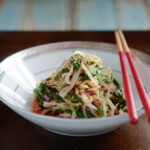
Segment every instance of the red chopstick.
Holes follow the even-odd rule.
[[[118,33],[119,34],[123,44],[124,49],[126,52],[127,57],[130,65],[131,69],[135,82],[137,89],[143,105],[146,113],[147,115],[148,120],[150,123],[150,100],[149,100],[143,85],[137,70],[134,63],[131,55],[130,50],[128,46],[124,36],[122,32],[122,31],[119,30]]]
[[[128,73],[126,64],[125,59],[125,57],[123,51],[122,44],[118,33],[117,31],[115,32],[116,42],[118,47],[118,51],[120,58],[121,66],[122,70],[123,80],[125,92],[126,100],[127,100],[128,112],[130,118],[130,122],[133,126],[134,125],[138,123],[138,117],[136,109],[134,100],[132,91],[130,83],[130,81]]]

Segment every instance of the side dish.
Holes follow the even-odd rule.
[[[111,69],[107,67],[102,67],[102,60],[94,55],[76,50],[73,50],[72,55],[62,63],[62,65],[58,68],[56,72],[51,74],[47,79],[43,80],[38,84],[34,90],[34,97],[35,99],[32,107],[32,111],[36,113],[64,118],[91,118],[106,117],[121,114],[127,111],[126,101],[125,97],[124,92],[119,81],[115,78]]]

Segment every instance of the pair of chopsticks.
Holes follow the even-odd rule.
[[[137,89],[142,102],[144,108],[147,115],[148,120],[150,123],[150,102],[147,95],[141,80],[134,63],[132,59],[131,53],[125,38],[122,31],[118,30],[119,31],[115,31],[116,43],[117,43],[118,51],[120,58],[121,65],[123,78],[124,84],[125,93],[127,102],[128,109],[128,113],[130,118],[130,122],[131,124],[135,124],[138,123],[138,117],[135,105],[135,103],[131,87],[130,82],[130,81],[129,77],[125,60],[125,58],[123,50],[125,50],[125,52],[127,56],[128,61],[132,72]]]

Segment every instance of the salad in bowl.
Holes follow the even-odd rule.
[[[70,118],[74,119],[83,118],[91,118],[106,117],[121,114],[127,111],[126,101],[124,92],[121,87],[121,83],[115,78],[111,69],[102,65],[102,60],[94,55],[76,50],[73,50],[73,52],[69,58],[65,59],[55,73],[51,73],[47,79],[41,81],[41,83],[37,84],[34,90],[34,102],[32,107],[32,111],[44,115],[54,116],[64,118]]]

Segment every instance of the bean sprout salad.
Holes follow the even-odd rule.
[[[43,80],[38,84],[34,90],[34,100],[32,108],[32,111],[36,113],[64,118],[70,118],[74,119],[81,118],[91,118],[106,117],[121,114],[127,111],[126,101],[124,92],[121,87],[121,83],[114,77],[112,70],[108,67],[103,67],[101,59],[94,55],[76,50],[74,50],[69,58],[64,60],[62,64],[55,73],[51,73],[47,79]]]

